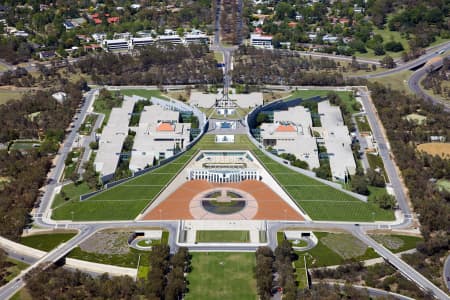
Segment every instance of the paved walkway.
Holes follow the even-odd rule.
[[[177,189],[163,201],[151,209],[143,216],[143,220],[173,220],[182,219],[186,220],[195,219],[215,219],[230,220],[243,219],[266,220],[290,220],[303,221],[304,218],[271,189],[268,185],[260,181],[248,180],[237,183],[228,183],[222,184],[209,182],[204,180],[193,180],[185,183]],[[220,215],[207,212],[198,208],[198,200],[205,192],[222,188],[239,190],[255,199],[257,206],[257,210],[250,209],[246,212],[227,215]]]

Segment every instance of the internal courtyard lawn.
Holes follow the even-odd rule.
[[[250,236],[249,231],[230,231],[226,230],[218,231],[220,230],[215,231],[211,230],[196,231],[196,241],[200,243],[212,243],[216,242],[223,243],[244,243],[250,241]]]
[[[253,300],[257,299],[256,290],[256,281],[254,277],[255,257],[254,253],[227,253],[214,252],[210,253],[192,253],[192,272],[188,274],[189,290],[185,297],[186,300],[211,300],[215,299],[226,300],[232,300],[236,299],[243,300],[249,299]]]

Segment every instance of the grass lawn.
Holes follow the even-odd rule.
[[[36,140],[17,140],[10,146],[10,150],[25,150],[34,148],[34,145],[40,145],[40,141]]]
[[[72,199],[63,203],[59,200],[54,202],[56,202],[52,217],[58,220],[68,220],[72,219],[78,221],[107,220],[125,220],[134,219],[165,187],[170,180],[183,168],[185,163],[191,158],[193,151],[189,151],[170,163],[150,172],[100,193],[84,201],[79,201],[79,193],[82,189],[75,189]]]
[[[367,116],[360,116],[355,118],[357,126],[360,132],[371,132],[371,128],[369,123],[366,117]]]
[[[214,56],[215,60],[219,63],[222,63],[224,60],[222,52],[218,51],[214,51]]]
[[[21,244],[44,251],[50,251],[56,247],[60,244],[69,240],[77,234],[74,233],[56,233],[52,234],[42,234],[29,236],[25,237],[21,237],[20,242]]]
[[[121,89],[120,91],[122,95],[131,96],[135,95],[143,97],[149,99],[152,97],[157,97],[163,99],[168,99],[167,97],[163,96],[160,90],[156,90],[138,89]]]
[[[32,300],[32,298],[28,291],[27,291],[26,287],[25,287],[21,289],[15,294],[11,297],[11,300]]]
[[[303,289],[308,288],[308,278],[307,269],[305,264],[306,260],[304,256],[299,256],[297,261],[294,263],[296,276],[296,280],[298,284],[299,289]]]
[[[371,154],[370,153],[366,155],[370,166],[370,168],[374,170],[378,168],[381,169],[383,175],[386,182],[389,182],[389,178],[387,175],[382,158],[380,157],[382,156]]]
[[[213,252],[211,253],[193,253],[191,262],[192,268],[192,272],[188,274],[189,290],[185,297],[186,300],[211,300],[215,299],[219,300],[232,300],[236,299],[243,300],[253,300],[257,299],[256,290],[256,281],[254,277],[255,259],[254,253],[225,253]]]
[[[408,70],[404,70],[406,71],[399,72],[392,75],[386,76],[379,78],[375,78],[369,79],[369,81],[374,82],[378,82],[393,89],[409,94],[413,93],[409,90],[408,85],[408,83],[407,83],[410,76],[412,75],[413,71]]]
[[[339,233],[315,232],[314,233],[320,241],[315,248],[307,251],[295,252],[299,255],[299,259],[296,263],[296,267],[300,267],[303,266],[303,261],[301,256],[305,256],[308,268],[329,266],[341,264],[346,261],[360,261],[378,257],[375,251],[371,248],[366,247],[361,241],[349,234]]]
[[[450,192],[450,182],[449,180],[441,179],[439,180],[438,180],[436,184],[437,184],[438,188],[442,190],[447,190],[445,191]]]
[[[63,193],[69,198],[68,201],[78,200],[80,195],[87,193],[91,191],[87,184],[83,182],[83,183],[78,184],[76,185],[73,183],[66,185],[62,188]],[[52,208],[56,208],[65,203],[67,201],[62,197],[62,193],[57,193],[52,204]]]
[[[10,258],[7,258],[7,262],[14,264],[6,268],[7,272],[9,273],[5,278],[7,282],[8,282],[15,278],[22,270],[26,269],[29,265],[21,261]]]
[[[308,214],[312,218],[316,220],[359,221],[388,220],[394,220],[393,211],[380,209],[377,205],[363,202],[341,191],[337,190],[314,179],[291,170],[285,166],[275,162],[264,154],[250,141],[246,135],[235,135],[235,144],[219,144],[214,141],[215,135],[205,135],[194,147],[172,162],[155,170],[98,194],[84,201],[80,202],[78,197],[86,187],[65,187],[64,191],[68,194],[71,200],[67,201],[57,198],[54,205],[53,218],[59,220],[68,220],[73,219],[77,221],[112,220],[127,220],[132,219],[148,205],[178,172],[184,168],[184,164],[190,160],[197,150],[251,150],[254,154],[266,168],[285,189],[291,196]]]
[[[4,89],[0,89],[0,105],[7,103],[10,100],[16,100],[21,98],[24,92],[22,91],[17,91]]]
[[[251,143],[246,135],[235,135],[235,143],[215,143],[215,135],[206,134],[194,147],[194,149],[203,150],[250,150],[255,149],[254,143]]]
[[[317,220],[356,221],[391,220],[395,219],[392,211],[379,208],[376,204],[369,203],[365,203],[347,194],[299,173],[291,170],[287,167],[273,161],[262,153],[260,150],[254,150],[255,155],[268,170],[285,189],[290,196],[305,210],[312,219]]]
[[[124,267],[133,268],[137,268],[138,261],[140,255],[140,266],[149,266],[149,251],[141,251],[131,248],[127,254],[105,254],[95,253],[83,251],[80,247],[76,247],[69,253],[68,257],[97,263],[114,265]]]
[[[393,40],[397,42],[401,42],[404,48],[404,51],[409,51],[410,47],[407,39],[402,36],[400,32],[396,31],[390,31],[387,27],[383,29],[379,29],[375,27],[372,32],[375,34],[381,35],[383,39],[383,44]],[[366,48],[368,53],[362,53],[356,52],[355,55],[358,58],[365,58],[379,60],[383,59],[387,55],[388,55],[394,58],[400,58],[403,51],[395,52],[386,51],[386,54],[377,57],[372,49]]]
[[[250,238],[249,231],[233,231],[223,230],[219,231],[219,230],[215,231],[211,230],[202,230],[196,232],[196,241],[200,243],[213,243],[217,242],[234,243],[242,243],[249,242]]]
[[[416,248],[417,244],[418,243],[423,241],[423,238],[414,236],[396,235],[391,235],[375,234],[371,236],[372,238],[393,252],[396,253]]]
[[[137,275],[138,279],[142,279],[146,280],[147,278],[148,272],[150,271],[150,267],[148,266],[144,266],[140,265],[138,269],[138,271]]]

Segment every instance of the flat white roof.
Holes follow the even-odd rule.
[[[261,40],[272,41],[272,36],[267,36],[259,34],[251,34],[251,40]]]
[[[297,106],[295,107],[289,107],[288,110],[276,111],[274,113],[274,122],[285,122],[287,121],[292,122],[296,124],[300,124],[303,128],[307,128],[312,127],[312,120],[310,110],[302,106]]]
[[[97,172],[100,172],[101,176],[111,175],[115,172],[121,153],[123,143],[128,133],[128,126],[135,103],[142,98],[135,96],[131,97],[125,96],[121,107],[112,109],[107,125],[103,129],[99,142],[99,148],[94,163]]]
[[[124,39],[113,39],[109,40],[104,40],[104,43],[111,44],[126,43],[128,43],[128,40]]]
[[[323,129],[322,133],[329,158],[332,175],[334,179],[344,180],[346,174],[354,174],[356,170],[356,165],[351,147],[352,141],[348,129],[344,124],[341,112],[339,107],[330,105],[329,101],[323,101],[318,103],[318,110]]]

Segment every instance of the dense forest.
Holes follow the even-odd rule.
[[[446,84],[450,81],[450,59],[446,57],[443,61],[443,67],[435,71],[428,73],[426,77],[421,82],[425,89],[432,90],[436,94],[441,95],[445,99],[450,100],[450,86]]]
[[[61,86],[61,90],[66,91],[67,99],[61,104],[51,97],[52,91],[40,91],[24,95],[21,100],[12,101],[0,106],[0,142],[8,145],[11,140],[20,138],[40,140],[40,146],[26,151],[12,150],[0,150],[0,175],[2,179],[0,187],[0,218],[4,221],[0,229],[0,235],[15,240],[21,235],[23,227],[29,222],[29,214],[38,197],[40,188],[44,185],[46,176],[51,166],[51,160],[59,147],[59,143],[64,139],[66,129],[71,121],[77,107],[81,103],[83,82],[77,84],[67,83]]]
[[[83,73],[91,75],[92,79],[96,84],[117,85],[151,85],[174,84],[190,84],[205,83],[214,84],[222,81],[222,70],[216,67],[216,62],[213,56],[205,46],[201,45],[194,45],[188,46],[167,44],[163,47],[152,46],[146,47],[134,55],[125,54],[121,55],[109,53],[102,53],[91,56],[79,61],[76,65]]]
[[[450,179],[450,160],[418,152],[415,147],[421,143],[428,142],[431,135],[444,136],[448,141],[450,137],[450,115],[440,107],[434,106],[423,100],[402,94],[378,84],[370,86],[372,97],[387,133],[396,161],[400,168],[416,212],[419,216],[422,233],[430,243],[433,239],[433,233],[437,231],[447,231],[450,226],[450,221],[448,217],[450,210],[450,194],[444,190],[438,189],[431,179]],[[418,112],[428,118],[423,125],[413,121],[409,121],[404,117],[409,114]]]
[[[235,53],[234,69],[232,74],[233,82],[237,83],[256,84],[293,85],[333,85],[331,86],[351,84],[348,80],[344,79],[343,74],[337,71],[339,65],[334,61],[326,58],[320,59],[313,59],[306,57],[301,57],[294,52],[283,52],[260,49],[249,47],[241,46]]]
[[[170,255],[168,246],[164,245],[154,246],[150,254],[150,262],[151,266],[148,278],[135,281],[130,277],[126,276],[116,277],[110,277],[106,274],[95,278],[85,273],[78,271],[71,271],[54,266],[45,270],[38,268],[29,273],[25,279],[27,290],[34,299],[149,299],[172,300],[182,299],[187,290],[187,283],[184,275],[190,271],[190,262],[191,256],[186,248],[181,248],[174,255]]]
[[[64,136],[64,130],[69,124],[82,97],[83,81],[76,84],[68,83],[60,87],[68,95],[62,104],[55,100],[52,96],[56,89],[45,91],[38,91],[34,93],[25,94],[20,101],[12,101],[0,106],[0,139],[0,143],[4,143],[14,139],[23,138],[32,138],[36,139],[44,135],[56,135],[60,141]]]
[[[450,225],[450,193],[444,189],[440,189],[435,182],[440,179],[450,180],[450,159],[444,159],[438,156],[432,156],[423,152],[418,152],[416,146],[429,140],[430,136],[442,136],[448,141],[450,137],[450,115],[441,107],[435,106],[419,98],[409,96],[377,84],[371,84],[370,88],[372,97],[387,133],[396,162],[400,169],[416,214],[421,224],[420,229],[424,237],[424,242],[418,245],[418,252],[405,257],[406,261],[417,269],[423,274],[441,283],[441,274],[439,270],[442,266],[441,258],[447,254],[450,242],[448,232]],[[408,120],[405,116],[412,113],[418,113],[426,117],[426,121],[422,123]]]
[[[21,62],[25,62],[30,59],[34,51],[35,51],[31,45],[27,40],[23,38],[17,37],[8,38],[0,36],[0,57],[6,61],[12,64],[17,64]]]

